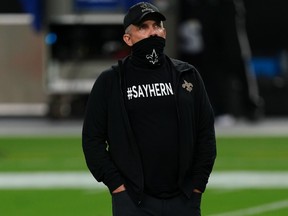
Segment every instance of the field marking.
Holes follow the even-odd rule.
[[[275,202],[257,206],[249,208],[224,213],[208,215],[211,216],[243,216],[256,215],[267,212],[281,209],[288,208],[288,200],[284,200],[284,201]]]
[[[253,188],[255,189],[260,188],[288,188],[288,172],[278,172],[270,171],[272,172],[262,171],[233,171],[229,172],[212,172],[209,182],[208,187],[211,188],[221,188],[232,189]]]
[[[86,172],[32,172],[18,173],[0,173],[0,189],[39,189],[62,188],[105,188],[105,186],[101,183],[96,182],[96,181],[90,173]]]
[[[88,172],[83,171],[83,172],[17,172],[4,172],[0,173],[0,189],[17,189],[34,188],[36,189],[55,188],[106,188],[104,184],[96,182],[92,175]],[[209,178],[208,188],[233,189],[241,189],[252,188],[256,189],[263,188],[288,188],[288,172],[264,172],[240,171],[238,172],[213,172],[210,179]]]

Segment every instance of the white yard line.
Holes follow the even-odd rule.
[[[103,184],[96,182],[90,173],[86,172],[33,172],[29,173],[25,172],[26,173],[0,173],[0,189],[26,189],[31,188],[37,189],[60,188],[105,188]]]
[[[288,208],[288,200],[282,200],[284,201],[275,202],[262,205],[244,209],[239,210],[235,211],[228,212],[217,214],[213,214],[208,216],[241,216],[258,215],[264,213],[281,209]]]
[[[231,172],[212,172],[209,182],[208,187],[211,188],[222,188],[231,189],[252,188],[256,189],[259,188],[288,188],[288,172],[266,172],[268,171],[263,172],[257,171],[235,171]]]
[[[106,186],[101,183],[97,183],[93,177],[89,172],[19,172],[2,172],[0,175],[0,189],[51,189],[51,188],[55,189],[75,188],[79,189],[82,188],[87,189],[92,188],[96,189],[107,190]],[[262,188],[262,189],[269,188],[288,188],[288,172],[264,172],[241,171],[237,172],[213,172],[208,185],[209,188],[223,189],[229,189]],[[249,208],[241,209],[240,210],[209,215],[210,216],[241,216],[258,215],[262,213],[288,208],[288,200],[282,200],[284,201],[275,202]]]
[[[46,188],[107,188],[102,183],[98,183],[88,171],[86,172],[22,172],[4,172],[0,173],[0,189],[16,189],[35,188],[37,189]],[[213,172],[209,181],[208,188],[234,189],[257,188],[288,188],[288,172],[256,172],[248,171],[246,172],[242,171],[240,172]]]

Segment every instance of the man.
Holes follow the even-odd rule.
[[[201,196],[204,191],[216,157],[216,148],[213,112],[200,76],[194,67],[184,62],[167,57],[164,52],[166,33],[163,23],[166,19],[154,5],[142,2],[131,7],[125,16],[124,21],[125,33],[122,38],[132,50],[131,55],[119,61],[118,65],[111,68],[102,73],[95,82],[88,101],[86,114],[83,126],[83,149],[88,167],[96,180],[104,183],[109,189],[112,195],[113,216],[138,216],[159,215],[176,216],[200,215],[200,208]]]

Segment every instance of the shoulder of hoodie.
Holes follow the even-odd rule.
[[[107,77],[111,78],[111,76],[113,76],[117,75],[120,69],[120,64],[123,65],[124,65],[125,61],[127,60],[129,56],[128,56],[124,57],[125,58],[119,60],[112,65],[101,73],[100,74],[98,77],[98,78],[101,77]]]
[[[124,60],[120,60],[114,64],[109,67],[105,70],[101,72],[98,76],[96,80],[96,82],[105,82],[110,80],[110,81],[114,78],[118,77],[118,71],[120,70],[119,63],[118,62]]]
[[[195,67],[189,63],[187,62],[185,62],[181,60],[168,57],[168,58],[172,63],[176,69],[176,70],[180,72],[189,71],[193,73],[197,73],[197,71]]]
[[[178,59],[170,58],[169,58],[172,63],[174,66],[176,70],[180,75],[181,76],[189,76],[193,79],[198,82],[201,77],[200,73],[198,71],[193,65],[189,63]]]

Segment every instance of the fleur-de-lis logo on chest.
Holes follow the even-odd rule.
[[[185,80],[184,81],[183,85],[182,83],[182,88],[183,88],[189,92],[191,92],[193,89],[193,84],[188,82]]]

